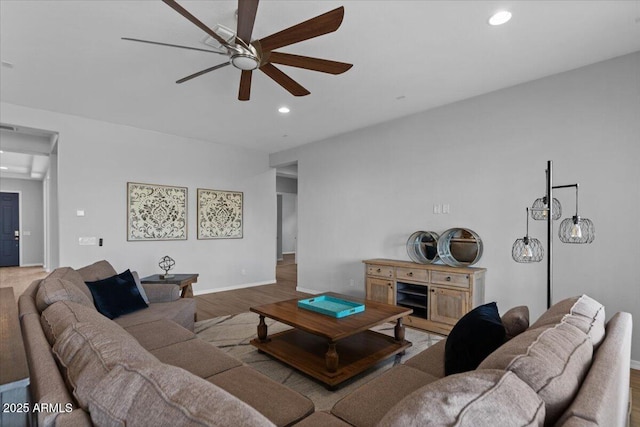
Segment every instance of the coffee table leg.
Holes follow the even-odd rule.
[[[403,341],[405,338],[405,328],[402,321],[402,318],[398,318],[394,330],[395,339],[398,341]]]
[[[259,325],[257,326],[257,330],[258,338],[260,342],[265,342],[269,341],[267,338],[267,326],[265,322],[265,316],[260,315],[259,318]]]
[[[337,371],[339,359],[338,354],[336,350],[336,342],[330,342],[328,346],[328,350],[325,356],[326,367],[329,372],[333,373]]]

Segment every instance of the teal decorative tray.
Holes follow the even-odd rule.
[[[365,310],[364,304],[358,303],[324,295],[316,297],[298,301],[298,307],[308,310],[313,311],[329,316],[337,318],[341,318],[361,312]]]

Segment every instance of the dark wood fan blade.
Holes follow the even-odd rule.
[[[242,40],[248,45],[251,41],[251,37],[253,29],[258,6],[259,0],[238,0],[238,19],[237,32],[236,36]]]
[[[161,0],[166,4],[175,10],[180,14],[211,36],[224,46],[227,46],[228,44],[224,39],[203,23],[181,6],[177,2],[173,0]]]
[[[250,96],[251,83],[252,75],[252,70],[243,70],[241,74],[241,78],[240,82],[238,100],[245,101],[249,100]]]
[[[268,76],[285,89],[295,96],[304,96],[310,94],[310,92],[288,76],[286,74],[270,63],[267,63],[260,67],[260,70],[264,72]]]
[[[340,7],[331,11],[308,20],[259,40],[264,51],[273,50],[335,31],[339,28],[342,22],[344,14],[344,7]]]
[[[172,44],[159,42],[150,41],[146,40],[123,37],[122,36],[122,40],[151,44],[179,48],[192,50],[205,52],[214,53],[222,55],[227,55],[226,53],[212,50],[198,48],[186,46]]]
[[[322,59],[278,52],[271,52],[269,58],[269,62],[284,65],[311,70],[321,72],[332,74],[340,74],[346,72],[354,65],[346,63]]]
[[[193,74],[176,81],[176,83],[180,84],[185,82],[194,78],[218,69],[227,66],[231,64],[228,62],[226,62],[206,69]]]

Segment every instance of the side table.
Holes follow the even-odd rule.
[[[2,350],[0,354],[0,396],[3,407],[0,413],[0,425],[32,425],[31,415],[29,386],[30,382],[29,370],[21,330],[16,302],[14,297],[13,288],[0,288],[0,346]]]
[[[181,298],[193,298],[193,293],[192,284],[197,282],[199,274],[173,274],[174,278],[165,279],[161,279],[159,274],[154,274],[141,279],[141,283],[148,283],[171,284],[178,285],[181,289]]]

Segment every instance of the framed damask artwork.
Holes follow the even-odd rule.
[[[178,187],[128,182],[127,187],[127,241],[179,240],[187,240],[187,197],[188,189],[184,187]]]
[[[243,238],[243,193],[240,192],[205,189],[197,188],[197,239],[212,239]]]

